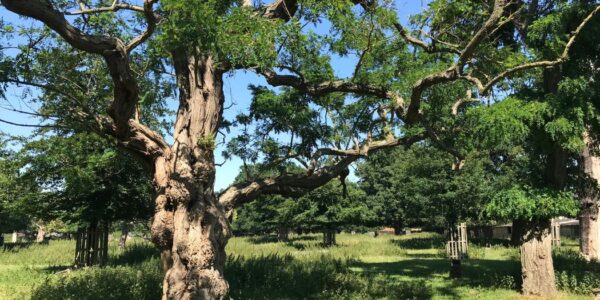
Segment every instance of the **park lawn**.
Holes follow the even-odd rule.
[[[521,296],[518,292],[519,266],[517,249],[498,245],[487,249],[471,244],[470,253],[472,258],[463,262],[462,279],[449,279],[449,261],[443,257],[443,240],[437,234],[421,233],[407,236],[380,236],[376,238],[366,235],[339,234],[337,238],[338,245],[330,248],[320,247],[320,235],[291,236],[289,243],[275,242],[272,237],[244,237],[232,238],[227,247],[229,257],[226,267],[226,276],[230,282],[232,299],[536,299]],[[138,240],[129,244],[127,252],[116,250],[116,241],[111,241],[110,266],[103,268],[89,268],[71,271],[67,269],[74,256],[74,241],[51,241],[49,246],[36,245],[13,252],[0,252],[0,299],[160,299],[160,286],[162,278],[157,251],[145,241]],[[561,292],[556,299],[591,299],[591,296]],[[569,243],[564,247],[574,247]]]

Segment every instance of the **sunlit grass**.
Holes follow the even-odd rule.
[[[290,236],[290,242],[276,242],[273,237],[240,237],[231,239],[227,248],[229,258],[226,267],[226,276],[230,284],[233,299],[526,299],[519,294],[520,271],[518,249],[500,245],[490,247],[470,246],[471,258],[463,262],[462,279],[449,278],[449,261],[443,256],[443,239],[437,234],[421,233],[407,236],[378,236],[340,234],[337,238],[337,246],[322,248],[320,235]],[[38,245],[12,252],[0,252],[0,299],[80,299],[160,299],[162,277],[157,251],[146,240],[134,240],[123,253],[116,248],[116,241],[111,241],[109,267],[68,270],[74,255],[74,241],[51,241],[49,245]],[[562,250],[556,253],[557,274],[564,277],[560,287],[572,292],[587,293],[587,283],[581,284],[576,280],[588,280],[590,286],[596,283],[596,277],[583,276],[590,266],[578,260],[577,253],[567,249],[577,249],[568,240]],[[590,299],[589,295],[562,292],[556,299]]]

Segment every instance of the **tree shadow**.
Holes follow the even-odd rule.
[[[419,237],[404,239],[393,239],[389,241],[399,247],[403,249],[412,249],[416,250],[423,249],[431,249],[444,248],[444,238],[440,236],[433,236],[429,237]]]
[[[450,261],[444,258],[432,259],[418,259],[409,259],[393,262],[379,262],[375,263],[359,262],[355,263],[354,266],[362,269],[364,273],[373,274],[384,274],[392,276],[405,276],[413,278],[426,280],[436,276],[445,278],[453,281],[441,291],[438,291],[446,296],[458,296],[453,289],[463,286],[471,287],[518,289],[520,286],[520,265],[516,261],[498,260],[490,260],[470,259],[462,261],[462,277],[451,280],[449,276],[450,266]]]
[[[275,243],[280,242],[277,235],[262,235],[258,236],[252,236],[247,239],[251,243],[256,244]],[[290,236],[287,242],[288,243],[298,241],[314,241],[320,239],[316,236],[310,235],[296,235],[294,236]]]
[[[340,260],[325,255],[317,259],[307,260],[299,260],[290,255],[270,255],[255,257],[230,257],[227,262],[225,273],[230,285],[231,298],[238,299],[322,299],[339,298],[343,299],[354,298],[371,299],[385,297],[392,299],[430,299],[433,295],[433,290],[424,280],[404,281],[369,273],[358,273],[350,270],[350,261]]]
[[[108,264],[112,266],[125,265],[133,265],[140,264],[154,257],[161,257],[158,249],[152,245],[148,244],[133,244],[126,247],[124,251],[110,256]]]
[[[49,274],[52,274],[64,272],[70,270],[72,270],[73,266],[71,265],[53,265],[55,266],[50,266],[42,268],[42,272]]]
[[[48,243],[44,243],[24,242],[16,242],[14,243],[4,243],[2,246],[2,250],[5,252],[17,252],[20,250],[27,249],[31,246],[35,244],[46,245],[48,245]]]
[[[306,250],[307,246],[306,244],[294,242],[287,242],[286,245],[294,248],[299,251],[303,251]]]
[[[490,239],[492,240],[486,239],[469,239],[469,243],[482,247],[492,246],[513,247],[510,240],[502,239]]]

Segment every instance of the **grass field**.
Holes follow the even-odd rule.
[[[337,238],[338,246],[327,248],[320,247],[320,235],[292,236],[289,243],[278,243],[267,237],[247,237],[230,239],[227,249],[229,258],[226,268],[226,277],[230,283],[232,299],[534,299],[521,296],[518,292],[520,282],[518,255],[518,249],[498,245],[487,248],[471,245],[470,252],[471,258],[463,263],[462,279],[449,279],[449,261],[442,256],[443,240],[436,234],[423,233],[407,236],[382,236],[375,238],[365,235],[340,234]],[[0,299],[160,299],[162,273],[159,267],[158,255],[152,246],[143,241],[131,242],[126,251],[119,251],[112,241],[110,265],[104,268],[68,269],[74,254],[74,241],[51,241],[49,246],[37,245],[11,252],[0,252]],[[591,299],[590,290],[600,282],[600,274],[597,264],[586,264],[579,259],[574,249],[575,243],[567,244],[559,251],[555,251],[558,285],[562,290],[557,299]]]

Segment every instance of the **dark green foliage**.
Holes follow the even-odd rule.
[[[554,249],[553,256],[556,268],[556,280],[557,288],[574,293],[581,294],[591,294],[593,289],[597,288],[600,283],[600,264],[596,261],[588,262],[584,260],[579,251],[577,251],[571,248]]]
[[[479,220],[485,204],[489,201],[491,191],[485,169],[487,161],[474,155],[468,158],[464,167],[460,171],[453,170],[452,165],[454,161],[450,155],[430,145],[419,144],[406,149],[396,149],[375,154],[359,166],[358,175],[361,179],[359,185],[367,194],[367,204],[378,216],[377,223],[381,225],[393,226],[395,222],[399,222],[404,226],[434,226],[441,227],[461,221],[471,221],[475,222]]]
[[[549,219],[556,216],[576,216],[579,207],[578,202],[572,193],[556,191],[549,189],[537,189],[526,186],[518,186],[518,185],[506,190],[502,190],[496,193],[493,199],[486,207],[486,212],[493,218],[500,220],[507,220],[524,219],[528,220],[537,219]]]
[[[39,188],[36,182],[24,175],[15,152],[7,149],[8,142],[3,140],[0,135],[0,233],[24,229],[30,224],[30,219],[28,214],[31,210],[27,207],[26,202],[30,199],[37,197],[39,192]]]
[[[33,217],[45,220],[60,219],[64,221],[80,225],[121,220],[141,219],[146,220],[150,217],[153,208],[150,181],[143,168],[128,155],[118,151],[105,140],[93,134],[81,134],[65,137],[51,137],[26,144],[22,151],[23,167],[26,171],[26,176],[35,180],[44,190],[35,197],[28,199],[26,204],[28,214]]]

